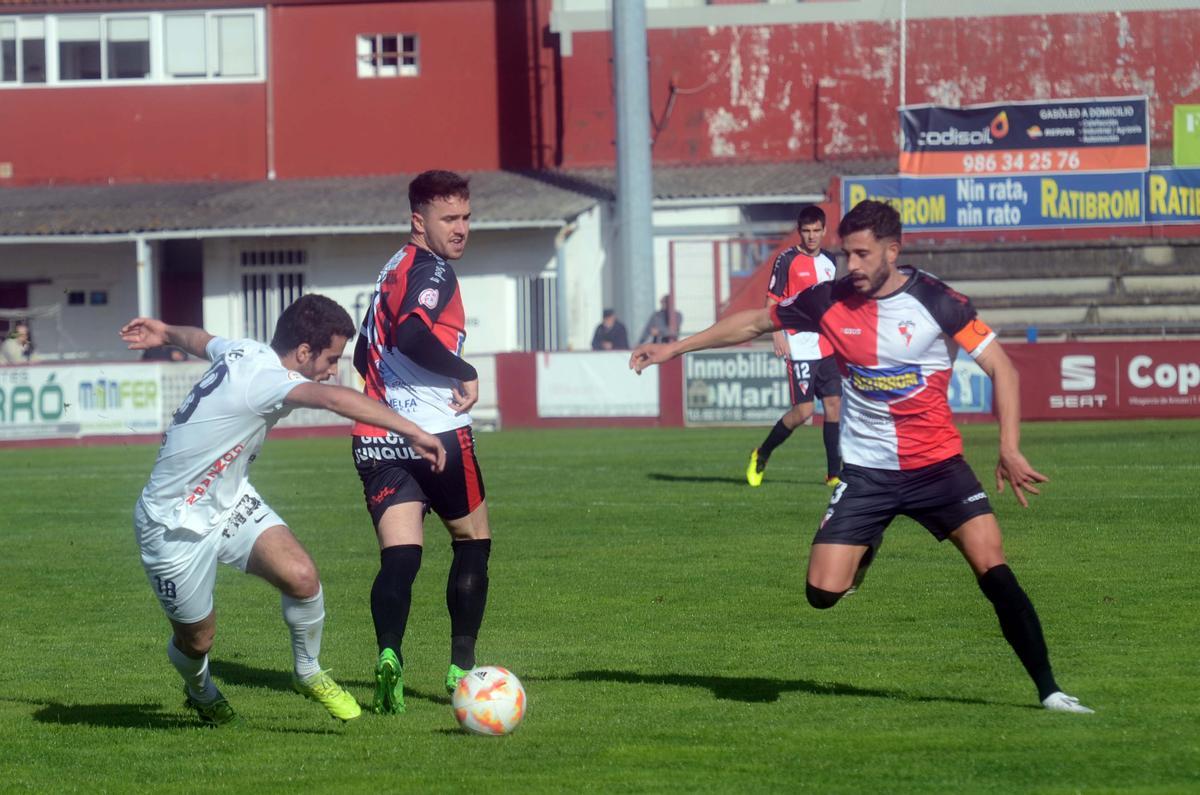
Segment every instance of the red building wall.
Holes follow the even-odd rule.
[[[0,184],[22,185],[64,183],[262,179],[266,173],[266,106],[264,85],[256,84],[62,88],[25,88],[0,91],[0,162],[12,163],[13,176]]]
[[[297,5],[273,9],[270,25],[274,46],[276,171],[279,178],[414,172],[437,166],[462,170],[489,170],[500,166],[496,14],[495,0],[464,0],[448,3],[369,3],[349,5]],[[416,33],[419,39],[419,78],[358,78],[354,51],[356,35],[373,33]]]
[[[655,163],[668,164],[879,157],[897,153],[900,48],[897,22],[859,22],[779,26],[649,30],[651,112],[660,127],[654,147]],[[1147,94],[1150,98],[1153,143],[1160,146],[1170,145],[1173,104],[1200,101],[1200,83],[1195,72],[1194,43],[1200,40],[1200,9],[1153,12],[909,20],[905,102],[957,105],[993,101]],[[557,158],[567,167],[602,166],[614,162],[610,34],[606,32],[573,33],[574,56],[562,59],[562,149]]]

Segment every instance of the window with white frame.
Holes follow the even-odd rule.
[[[357,38],[357,73],[359,77],[414,77],[418,75],[418,40],[416,34],[360,34]]]
[[[135,82],[153,83],[262,80],[265,72],[264,12],[260,9],[231,9],[218,11],[205,11],[46,15],[42,17],[0,17],[0,88],[28,85],[78,85],[82,83]]]
[[[278,317],[286,307],[304,294],[307,251],[303,249],[263,249],[259,250],[242,250],[240,257],[241,271],[243,327],[245,336],[267,343],[272,338]]]

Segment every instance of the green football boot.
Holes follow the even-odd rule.
[[[243,724],[241,716],[236,713],[226,699],[218,693],[218,698],[211,702],[205,703],[199,701],[193,697],[185,685],[184,690],[185,699],[184,706],[194,710],[203,724],[213,727],[237,727]]]
[[[333,680],[325,670],[304,679],[293,675],[293,689],[310,700],[320,703],[327,709],[331,716],[345,722],[361,716],[361,708],[356,700]]]
[[[452,664],[449,667],[446,679],[446,689],[448,694],[453,694],[459,683],[469,672],[461,668],[456,665]]]
[[[400,714],[405,712],[403,692],[403,669],[394,651],[388,647],[380,653],[375,670],[376,687],[372,709],[377,714]]]

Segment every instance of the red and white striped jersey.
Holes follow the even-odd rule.
[[[360,332],[367,339],[368,351],[364,389],[366,395],[382,402],[429,433],[435,434],[470,425],[470,414],[456,415],[450,404],[453,388],[459,385],[455,379],[429,371],[395,349],[394,336],[400,324],[411,315],[416,315],[429,327],[437,340],[455,355],[461,356],[465,335],[465,314],[455,273],[449,263],[430,251],[410,243],[397,252],[382,269]],[[388,436],[389,430],[359,422],[355,424],[352,433],[361,436]]]
[[[771,316],[778,328],[822,331],[832,345],[843,380],[842,417],[840,435],[841,454],[846,463],[879,469],[908,470],[936,463],[963,452],[961,438],[952,420],[947,391],[958,346],[977,358],[996,336],[979,318],[969,299],[927,273],[903,266],[910,278],[900,290],[881,298],[865,298],[857,293],[848,279],[819,284],[772,307]]]
[[[815,257],[804,253],[796,246],[784,251],[776,258],[768,287],[768,294],[780,300],[820,283],[833,280],[836,266],[833,256],[822,248]],[[811,361],[831,355],[833,349],[820,333],[788,330],[789,357],[796,361]]]

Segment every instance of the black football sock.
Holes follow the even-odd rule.
[[[379,651],[390,647],[402,663],[401,646],[411,605],[412,586],[421,564],[422,550],[421,545],[398,545],[383,549],[380,553],[381,565],[371,590],[371,608]]]
[[[482,621],[487,599],[488,585],[488,563],[492,539],[473,539],[452,541],[453,559],[447,582],[446,601],[451,621],[451,663],[466,671],[475,666],[475,644]]]
[[[786,441],[793,431],[785,425],[781,418],[773,427],[763,442],[758,449],[758,459],[760,463],[765,463],[770,456],[773,450]]]
[[[1008,566],[1001,564],[990,569],[979,578],[979,586],[986,597],[992,602],[1004,636],[1012,647],[1037,687],[1040,701],[1059,689],[1053,676],[1043,632],[1035,609]]]
[[[827,475],[831,477],[840,475],[842,463],[839,450],[840,423],[836,421],[830,421],[826,420],[823,424],[822,432],[827,461]]]

